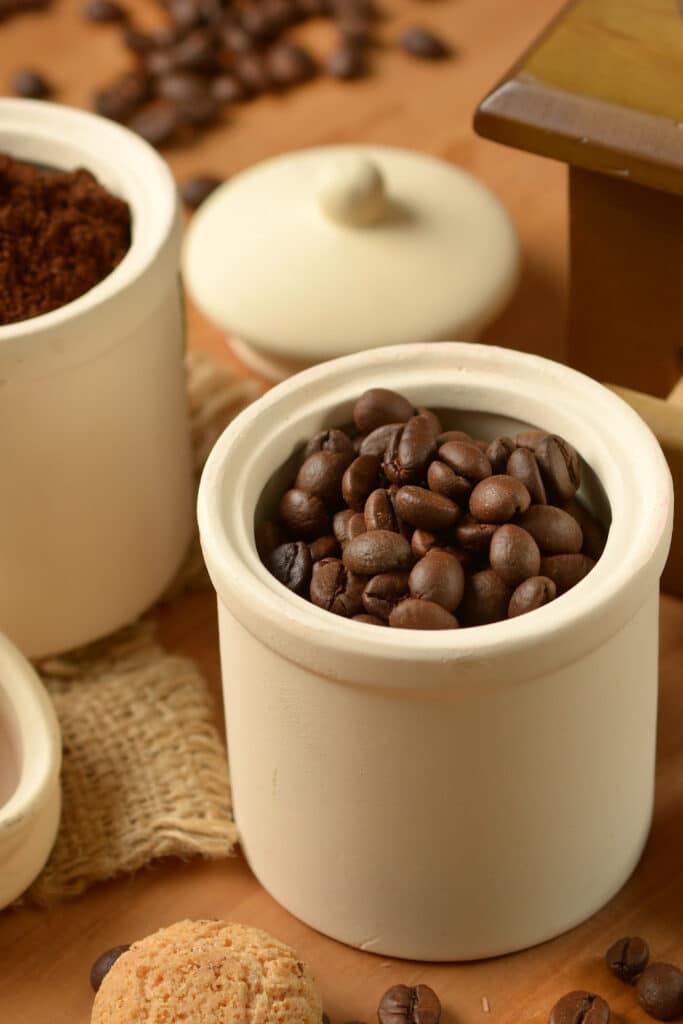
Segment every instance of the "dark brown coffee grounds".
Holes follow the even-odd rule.
[[[104,189],[89,171],[81,169],[70,172],[55,172],[18,161],[0,153],[0,325],[28,319],[61,307],[89,290],[109,274],[121,260],[130,246],[131,230],[130,212],[127,204]]]

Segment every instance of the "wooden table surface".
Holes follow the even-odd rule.
[[[97,887],[79,899],[50,911],[12,910],[0,914],[0,1022],[10,1024],[87,1024],[92,1000],[87,978],[91,961],[106,947],[137,938],[180,917],[223,916],[266,928],[291,943],[314,965],[333,1024],[353,1019],[371,1021],[383,990],[397,981],[430,983],[442,996],[445,1022],[542,1022],[555,998],[571,988],[593,988],[608,997],[615,1012],[638,1024],[648,1019],[636,1006],[633,991],[610,979],[600,959],[610,940],[628,932],[646,935],[657,958],[683,962],[683,702],[680,686],[683,669],[683,602],[662,599],[661,651],[661,699],[656,810],[652,836],[638,870],[620,894],[590,921],[559,939],[523,953],[477,964],[421,965],[361,953],[324,938],[291,917],[262,890],[240,856],[223,863],[157,864],[132,877]],[[521,233],[525,252],[525,274],[518,296],[487,337],[500,343],[555,356],[562,356],[566,230],[565,167],[475,138],[470,119],[478,101],[561,6],[557,0],[384,0],[398,14],[386,29],[417,21],[439,29],[457,45],[460,57],[447,65],[416,65],[395,50],[380,53],[375,78],[349,87],[321,80],[284,99],[265,99],[237,110],[232,121],[194,146],[167,154],[179,177],[199,170],[229,174],[267,155],[308,144],[353,140],[401,144],[433,152],[465,166],[490,185],[508,205]],[[5,77],[17,66],[49,68],[64,101],[86,106],[92,89],[126,63],[114,28],[84,26],[79,17],[80,0],[55,0],[51,13],[21,17],[0,26],[0,73]],[[207,593],[186,598],[164,613],[163,634],[168,647],[195,657],[219,694],[219,673],[213,600]],[[191,343],[225,356],[221,335],[191,310]],[[325,27],[312,26],[311,36],[320,48],[330,44]]]

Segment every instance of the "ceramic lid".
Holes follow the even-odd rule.
[[[200,207],[189,229],[185,250],[185,278],[195,300],[208,317],[247,343],[276,354],[313,362],[373,347],[470,335],[491,320],[505,303],[516,283],[519,259],[517,235],[508,214],[492,193],[469,174],[443,161],[416,152],[377,146],[329,146],[294,152],[260,163],[225,183]]]

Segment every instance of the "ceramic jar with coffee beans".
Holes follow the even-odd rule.
[[[652,811],[657,686],[658,582],[669,546],[672,517],[672,482],[659,446],[643,422],[615,395],[572,369],[530,355],[474,344],[440,342],[377,349],[311,368],[271,390],[229,426],[207,461],[198,497],[202,547],[217,594],[235,813],[246,855],[260,882],[291,912],[329,935],[368,951],[411,958],[449,960],[497,955],[542,941],[584,920],[614,894],[634,868],[647,837]],[[520,528],[549,559],[576,557],[549,551],[578,545],[576,519],[537,513],[539,480],[548,487],[547,465],[574,472],[551,444],[546,465],[509,451],[502,439],[489,455],[469,442],[519,437],[531,429],[565,440],[579,460],[579,502],[609,533],[604,550],[583,580],[545,603],[542,589],[525,597],[538,608],[472,628],[412,629],[413,604],[406,602],[405,621],[380,627],[402,586],[394,574],[415,573],[413,602],[433,602],[446,615],[459,617],[459,574],[430,569],[430,532],[461,531],[452,549],[490,543],[491,529]],[[461,431],[439,445],[443,467],[426,478],[431,494],[450,484],[459,512],[454,523],[450,505],[415,495],[406,445],[394,448],[388,424],[357,419],[364,440],[352,459],[307,461],[304,451],[344,449],[342,428],[351,423],[358,396],[378,386],[403,396],[409,410],[434,410],[442,431]],[[310,535],[304,546],[283,553],[278,579],[259,557],[264,520],[274,520],[286,492],[285,514],[301,514],[301,497],[291,493],[313,488],[321,463],[320,492],[341,485],[345,506],[327,527],[325,502],[308,504]],[[377,460],[389,447],[399,489],[409,487],[398,510],[389,493],[374,495]],[[530,504],[516,482],[491,491],[492,474],[470,479],[485,458],[526,487]],[[331,607],[319,607],[281,579],[302,582],[315,563],[315,585]],[[367,568],[377,568],[358,622],[349,613],[359,599],[351,574],[368,581]],[[463,515],[460,476],[473,488],[489,480]],[[411,428],[413,454],[430,429],[428,414]],[[413,519],[410,538],[385,527],[397,515]],[[374,531],[392,538],[372,553],[365,511]],[[486,523],[487,517],[513,513],[508,523]],[[508,560],[510,541],[505,532],[501,565]],[[535,567],[526,549],[524,574]]]

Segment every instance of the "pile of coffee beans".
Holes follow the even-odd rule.
[[[281,497],[276,520],[260,523],[255,534],[261,558],[276,578],[294,592],[333,613],[365,623],[415,629],[441,629],[488,624],[535,610],[570,589],[591,570],[605,545],[604,529],[575,497],[580,484],[580,462],[576,451],[562,437],[535,430],[484,442],[461,430],[445,430],[435,412],[414,406],[407,398],[384,388],[372,388],[355,402],[351,428],[325,430],[309,440],[292,487]]]

